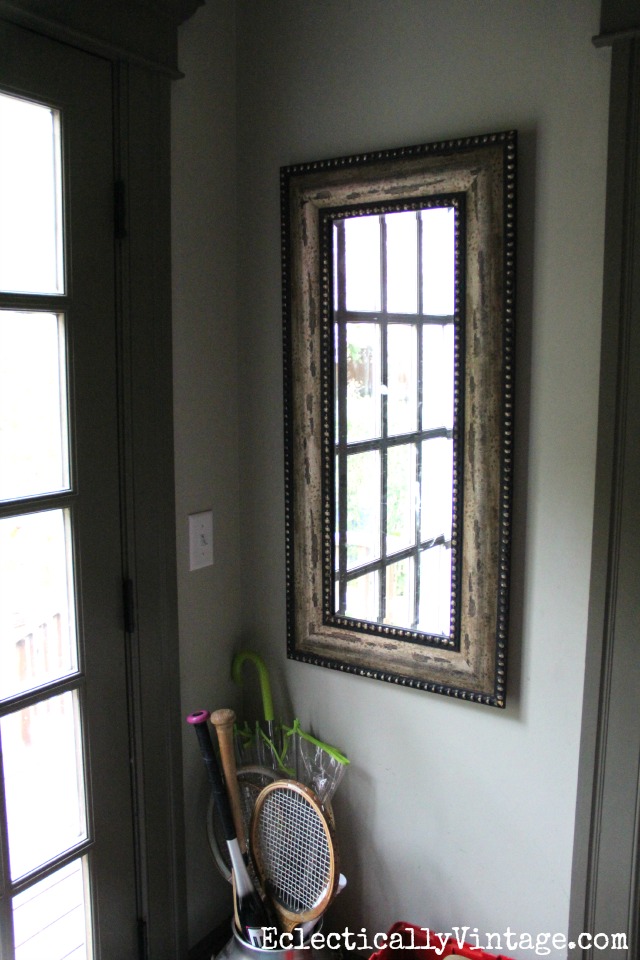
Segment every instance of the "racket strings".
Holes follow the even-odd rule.
[[[321,901],[330,881],[332,868],[331,850],[322,820],[312,805],[298,793],[285,790],[273,791],[267,798],[258,813],[255,838],[258,848],[255,852],[260,859],[265,883],[271,896],[288,910],[295,913],[302,913],[311,909]]]

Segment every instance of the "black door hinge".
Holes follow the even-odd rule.
[[[120,240],[125,239],[127,235],[126,220],[126,186],[124,180],[116,180],[114,183],[114,227],[115,239]]]
[[[125,579],[123,582],[123,599],[124,621],[124,625],[126,633],[133,633],[135,630],[135,604],[134,585],[132,579]]]
[[[148,949],[147,926],[147,921],[143,918],[138,918],[137,924],[138,930],[138,946],[139,960],[148,960]]]

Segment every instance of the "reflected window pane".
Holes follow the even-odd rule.
[[[450,606],[451,594],[451,550],[444,546],[438,545],[422,552],[420,560],[420,596],[418,629],[434,635],[449,636],[451,628],[450,620],[451,616]]]
[[[65,510],[53,510],[0,519],[0,698],[4,699],[67,675],[77,669],[74,603],[72,590],[71,557]]]
[[[67,489],[69,485],[67,411],[64,330],[62,318],[50,313],[31,313],[0,310],[0,500],[15,499]]]
[[[434,438],[423,442],[422,447],[421,527],[421,541],[443,537],[449,541],[452,532],[453,474],[453,441],[445,438]]]
[[[379,602],[378,573],[375,571],[349,581],[347,587],[346,616],[356,619],[375,622],[378,618]]]
[[[422,226],[422,266],[423,296],[422,313],[426,315],[445,316],[453,315],[455,307],[455,217],[453,208],[446,207],[421,210]]]
[[[71,863],[30,887],[13,899],[13,918],[17,960],[87,960],[91,955],[88,931],[89,902],[86,879],[87,865],[82,859]]]
[[[62,245],[60,120],[58,112],[49,107],[0,93],[0,289],[5,291],[55,294],[63,292]]]
[[[13,880],[40,866],[86,838],[82,751],[77,695],[73,692],[67,692],[10,714],[0,720],[0,732],[4,765],[10,864]]]
[[[414,619],[414,588],[413,561],[410,557],[387,567],[386,574],[385,622],[391,624],[411,626]]]
[[[416,502],[416,456],[414,443],[388,449],[387,458],[387,535],[386,544],[387,554],[392,554],[415,544]]]
[[[377,450],[349,455],[347,459],[347,569],[351,569],[380,556],[381,493],[380,472],[380,455]]]
[[[381,346],[379,325],[367,323],[362,324],[348,323],[347,328],[347,442],[351,443],[380,436],[381,430]]]
[[[423,382],[422,429],[426,430],[442,427],[452,429],[454,417],[454,324],[438,325],[426,325],[423,331]]]
[[[417,424],[417,329],[413,326],[402,324],[393,324],[388,327],[387,340],[387,361],[388,365],[387,376],[387,431],[390,436],[416,431]]]
[[[381,307],[380,221],[378,216],[364,216],[345,219],[346,310],[350,311],[363,312],[379,311]]]
[[[418,248],[418,222],[414,210],[386,215],[387,277],[387,310],[392,313],[418,313],[418,274],[417,270]]]

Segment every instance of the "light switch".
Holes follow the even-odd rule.
[[[188,516],[189,528],[189,570],[191,571],[208,566],[213,564],[213,520],[212,511],[206,511]]]

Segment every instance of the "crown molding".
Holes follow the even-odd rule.
[[[191,16],[205,0],[106,0],[100,3],[88,3],[84,0],[0,0],[0,18],[113,60],[125,61],[137,63],[173,77],[181,77],[177,60],[177,27]]]

